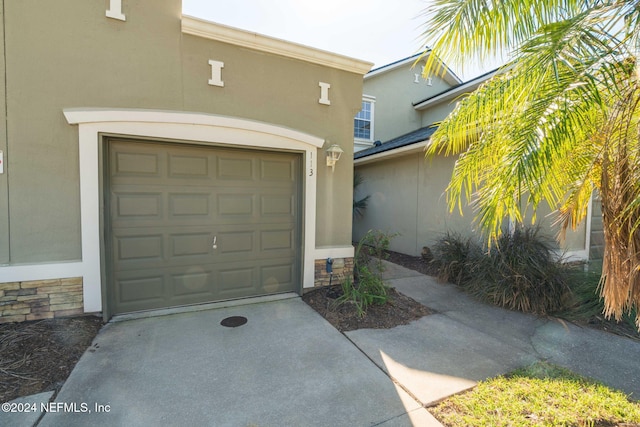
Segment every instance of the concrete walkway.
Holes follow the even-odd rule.
[[[554,363],[623,391],[636,400],[640,399],[640,342],[593,329],[580,327],[558,319],[544,318],[503,309],[477,302],[452,285],[439,283],[432,278],[387,262],[387,270],[385,274],[387,281],[399,291],[438,312],[406,325],[387,330],[359,330],[345,333],[353,342],[424,405],[428,406],[452,394],[473,386],[477,381],[502,374],[540,360]]]
[[[473,301],[453,286],[438,283],[431,278],[389,263],[386,277],[393,287],[439,312],[406,325],[387,330],[364,329],[341,334],[297,297],[285,300],[106,324],[76,367],[55,400],[62,410],[45,414],[38,426],[145,426],[149,425],[282,426],[440,426],[424,407],[472,386],[479,380],[508,372],[538,360],[547,360],[599,380],[636,398],[640,397],[640,342],[554,320],[504,310]],[[235,329],[220,326],[221,319],[237,315],[248,317],[248,323]],[[33,421],[21,423],[0,416],[0,425],[32,425]],[[83,403],[90,412],[82,412]]]

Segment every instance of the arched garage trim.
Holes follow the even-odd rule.
[[[315,231],[316,223],[316,170],[317,151],[324,143],[324,139],[283,127],[244,119],[197,113],[120,109],[65,109],[64,114],[68,123],[79,127],[79,161],[80,173],[82,261],[81,266],[83,279],[84,307],[85,312],[103,311],[100,242],[101,223],[100,200],[100,179],[99,150],[101,134],[134,137],[169,139],[184,142],[213,143],[220,145],[246,146],[252,148],[293,150],[303,152],[305,157],[304,206],[303,230],[304,238],[303,287],[313,287],[314,277]]]

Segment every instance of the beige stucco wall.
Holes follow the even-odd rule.
[[[142,0],[124,3],[125,22],[104,17],[108,2],[23,0],[4,2],[5,19],[7,132],[5,139],[4,123],[0,124],[0,148],[5,150],[6,172],[0,180],[0,263],[11,264],[76,260],[81,258],[79,205],[78,130],[66,122],[62,112],[64,108],[95,107],[190,111],[240,117],[288,127],[339,143],[345,152],[334,173],[318,163],[317,216],[317,246],[344,246],[351,242],[351,189],[352,169],[353,117],[360,108],[363,75],[183,34],[181,30],[181,2],[177,0]],[[212,76],[208,59],[224,61],[224,87],[209,86],[208,79]],[[331,106],[319,104],[319,81],[330,83]]]
[[[439,122],[443,120],[452,112],[456,105],[456,99],[448,101],[445,101],[421,111],[421,127],[432,125]]]
[[[363,94],[375,96],[374,139],[384,142],[417,129],[423,126],[422,113],[415,110],[412,104],[439,93],[452,86],[438,76],[432,76],[432,86],[427,85],[426,80],[420,77],[418,83],[414,83],[415,74],[421,72],[423,61],[415,67],[410,63],[384,73],[367,77],[364,82]]]
[[[461,215],[457,209],[450,213],[444,193],[451,177],[455,161],[454,157],[439,156],[431,160],[425,160],[423,151],[418,149],[408,154],[379,160],[369,163],[355,165],[356,172],[362,174],[364,182],[357,190],[356,197],[361,198],[370,194],[369,204],[362,218],[354,219],[353,240],[359,240],[370,228],[400,234],[391,241],[390,250],[416,256],[420,254],[423,246],[431,246],[447,231],[454,231],[464,236],[477,233],[473,210],[468,206],[464,207]],[[575,231],[568,231],[562,249],[569,251],[584,251],[586,223],[582,223]],[[547,206],[542,206],[538,209],[537,222],[541,227],[541,231],[553,240],[557,234],[558,227],[552,225],[555,219],[550,213],[551,209]]]
[[[412,255],[420,255],[423,246],[431,246],[446,230],[456,230],[463,234],[470,234],[472,227],[472,213],[468,208],[462,217],[457,211],[450,214],[443,192],[449,180],[454,162],[453,158],[438,157],[432,161],[425,161],[423,151],[419,150],[402,156],[363,165],[356,165],[355,170],[363,176],[364,182],[358,189],[357,196],[362,197],[370,194],[370,201],[363,217],[354,220],[354,240],[358,240],[370,229],[378,229],[387,232],[400,234],[391,241],[391,250]]]
[[[574,251],[585,250],[586,244],[586,232],[587,226],[586,221],[582,221],[574,230],[570,228],[565,232],[564,241],[560,242],[557,241],[561,230],[561,225],[557,223],[558,219],[558,211],[551,208],[549,204],[545,202],[541,202],[536,211],[535,218],[532,209],[526,210],[525,225],[536,225],[540,227],[540,233],[554,243],[557,248],[566,251]]]
[[[80,258],[78,143],[77,129],[67,124],[62,113],[63,108],[83,106],[135,107],[139,108],[174,109],[180,106],[180,68],[179,57],[180,35],[179,28],[180,4],[172,0],[156,0],[152,8],[148,1],[130,4],[129,22],[106,19],[104,5],[79,0],[63,2],[27,1],[5,2],[8,147],[7,170],[10,194],[9,199],[11,263],[72,260]]]

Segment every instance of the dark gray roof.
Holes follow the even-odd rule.
[[[435,131],[437,127],[433,125],[430,125],[395,138],[378,146],[371,147],[365,150],[359,151],[354,154],[354,159],[358,159],[395,149],[427,140]]]

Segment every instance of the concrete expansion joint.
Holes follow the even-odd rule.
[[[398,419],[407,414],[409,412],[393,416],[387,419],[381,421],[374,424],[371,424],[372,427],[384,425],[390,421]]]
[[[539,330],[544,327],[549,323],[549,318],[540,318],[540,323],[536,325],[528,336],[528,340],[530,348],[532,349],[536,358],[541,361],[545,362],[549,360],[549,358],[543,355],[536,344],[536,338],[539,334]]]
[[[398,381],[386,371],[373,359],[365,352],[352,340],[342,331],[339,332],[362,354],[369,360],[386,376],[393,382],[393,384],[399,387],[403,390],[422,407],[425,407],[419,399],[408,389],[404,385]],[[392,419],[396,417],[390,418]]]

